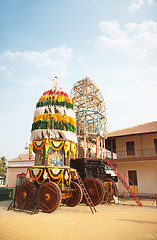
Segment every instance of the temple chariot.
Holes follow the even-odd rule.
[[[35,109],[31,132],[31,140],[29,148],[29,158],[31,159],[33,152],[35,155],[35,166],[28,167],[26,177],[27,181],[22,182],[16,189],[16,197],[14,203],[20,209],[35,209],[39,208],[43,211],[49,213],[54,211],[63,203],[71,207],[75,206],[82,201],[83,194],[82,189],[79,184],[75,180],[77,176],[78,179],[77,171],[70,167],[70,159],[75,157],[77,139],[76,134],[76,120],[74,111],[72,101],[66,93],[62,89],[58,87],[57,79],[55,77],[53,88],[43,93],[43,94],[38,101]]]
[[[61,204],[65,204],[70,207],[74,207],[82,201],[91,208],[92,212],[96,211],[94,206],[105,200],[110,193],[110,198],[117,193],[117,187],[110,174],[106,174],[106,163],[102,158],[105,153],[105,143],[106,119],[104,114],[105,106],[101,98],[97,105],[98,98],[88,85],[90,93],[85,95],[82,88],[81,99],[79,95],[78,97],[80,104],[76,102],[77,98],[73,95],[73,103],[69,96],[59,86],[55,77],[53,88],[44,92],[36,104],[31,132],[31,141],[29,147],[29,157],[31,160],[32,154],[35,154],[35,165],[27,169],[26,180],[19,185],[16,190],[16,195],[14,201],[9,207],[17,208],[21,210],[25,209],[28,210],[32,209],[32,212],[38,212],[40,209],[46,213],[50,213],[56,210]],[[97,106],[97,109],[90,109],[90,104]],[[95,158],[93,156],[94,148],[96,152]],[[74,87],[71,91],[74,93]],[[85,96],[83,99],[83,93]],[[83,148],[83,154],[81,151]],[[87,85],[85,89],[87,90]]]

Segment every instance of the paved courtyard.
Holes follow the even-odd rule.
[[[4,202],[0,202],[0,227],[1,225],[0,236],[0,240],[16,240],[20,239],[25,240],[37,240],[35,239],[46,240],[50,239],[57,240],[81,240],[121,240],[157,240],[157,209],[152,201],[147,201],[144,207],[139,207],[134,205],[133,201],[125,201],[118,205],[112,204],[111,205],[103,204],[96,206],[97,212],[93,215],[87,205],[81,204],[73,208],[65,206],[61,206],[54,212],[50,214],[47,214],[40,211],[39,214],[31,215],[24,212],[6,211],[10,201],[6,201]]]

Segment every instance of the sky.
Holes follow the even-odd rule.
[[[43,92],[53,87],[51,80],[57,76],[60,87],[69,94],[74,84],[87,76],[97,84],[103,96],[106,107],[107,121],[107,131],[109,132],[157,120],[157,111],[155,107],[157,102],[157,0],[55,0],[0,0],[0,119],[0,157],[4,156],[8,159],[15,157],[24,150],[25,145],[30,142],[31,130],[35,106]]]

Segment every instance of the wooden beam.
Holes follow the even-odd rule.
[[[99,139],[99,135],[97,135],[96,140],[96,157],[99,158],[100,158],[100,146]]]
[[[84,158],[86,158],[86,135],[84,133]]]

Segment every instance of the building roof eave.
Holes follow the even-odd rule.
[[[121,129],[113,132],[107,133],[107,139],[111,139],[112,138],[128,136],[137,135],[149,134],[153,133],[157,133],[157,121],[153,122],[152,122],[139,125],[128,128]]]

